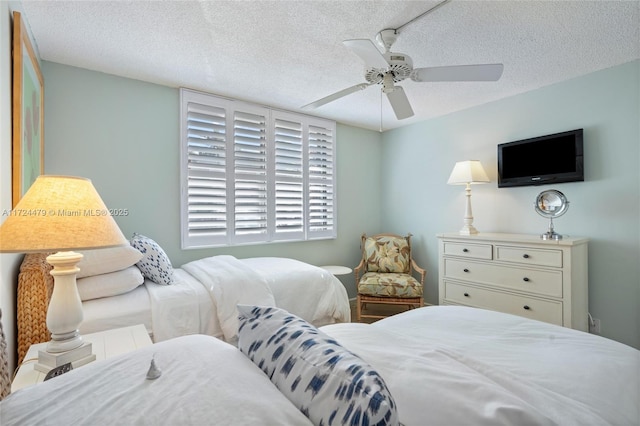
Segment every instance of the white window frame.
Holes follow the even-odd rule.
[[[336,126],[335,121],[270,108],[186,89],[180,89],[180,140],[181,246],[186,249],[320,239],[337,238],[336,167]],[[236,223],[236,187],[240,174],[236,166],[235,156],[245,154],[242,144],[236,143],[238,137],[236,116],[240,115],[264,118],[264,123],[251,120],[249,131],[255,139],[255,150],[251,138],[246,155],[250,162],[255,158],[258,179],[245,180],[245,185],[256,185],[249,188],[249,212],[245,216],[246,229],[238,229]],[[204,156],[199,150],[190,150],[189,111],[218,111],[220,116],[214,116],[225,124],[217,126],[215,149],[204,147],[201,151],[218,152],[211,157]],[[198,174],[206,175],[207,182],[217,181],[217,189],[205,188],[201,191],[205,194],[217,193],[211,202],[224,203],[224,212],[215,213],[207,208],[206,195],[202,204],[207,212],[199,214],[202,218],[200,231],[196,231],[195,215],[189,208],[194,206],[194,183]],[[218,161],[225,164],[212,170],[194,171],[193,161],[198,159]],[[266,177],[266,193],[262,192],[261,177]],[[266,201],[266,210],[260,212],[262,200]],[[259,171],[265,164],[265,174]],[[280,209],[276,213],[276,200]],[[301,201],[302,209],[296,208]],[[192,138],[196,132],[191,130]]]

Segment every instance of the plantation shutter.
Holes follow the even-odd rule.
[[[274,200],[275,206],[274,223],[274,240],[289,239],[303,239],[305,234],[304,183],[304,169],[303,146],[304,128],[298,116],[281,112],[274,112]]]
[[[183,134],[186,139],[186,153],[183,145],[183,164],[186,163],[186,172],[183,166],[182,175],[187,174],[181,181],[187,185],[182,194],[183,204],[187,207],[182,209],[183,223],[183,245],[194,247],[226,243],[228,235],[227,164],[227,133],[226,128],[227,112],[224,105],[216,106],[207,104],[207,99],[195,98],[183,103],[183,114],[187,116],[183,123]]]
[[[335,167],[335,122],[217,97],[181,88],[181,151],[181,233],[183,249],[277,241],[298,241],[316,238],[336,238]]]
[[[267,240],[267,197],[267,131],[266,124],[268,111],[263,108],[251,108],[247,106],[242,106],[242,110],[234,110],[233,129],[234,163],[233,170],[235,177],[234,199],[235,211],[234,224],[235,241],[241,243]]]
[[[332,237],[337,236],[335,221],[335,196],[334,192],[335,178],[335,125],[330,126],[325,122],[319,120],[310,122],[308,130],[308,169],[309,173],[308,186],[308,194],[309,198],[308,207],[309,211],[308,232],[309,238]]]

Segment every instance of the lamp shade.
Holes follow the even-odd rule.
[[[456,162],[456,163],[447,183],[450,184],[458,184],[456,185],[464,184],[487,183],[490,181],[479,160],[467,160],[465,161]]]
[[[128,242],[89,179],[67,176],[41,175],[32,185],[0,227],[0,252],[44,252],[82,250],[123,245]]]

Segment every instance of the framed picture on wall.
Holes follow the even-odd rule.
[[[44,82],[37,59],[20,13],[13,11],[13,37],[12,41],[13,61],[12,75],[13,79],[12,110],[12,124],[13,128],[12,143],[12,202],[13,208],[35,180],[44,170]]]

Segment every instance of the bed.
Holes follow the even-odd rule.
[[[370,324],[338,324],[321,327],[323,331],[371,364],[385,380],[397,403],[401,422],[407,425],[455,425],[459,424],[482,425],[640,425],[640,351],[606,338],[517,316],[481,309],[457,306],[433,306],[410,311]]]
[[[236,339],[237,321],[236,303],[249,303],[279,306],[317,326],[338,322],[350,321],[350,308],[346,289],[336,277],[324,269],[290,258],[268,257],[240,259],[227,255],[219,255],[196,260],[171,270],[171,285],[162,285],[160,279],[140,275],[140,281],[117,292],[94,295],[86,300],[82,293],[84,319],[80,327],[80,333],[85,334],[143,323],[154,341],[158,342],[187,334],[205,334],[232,342]],[[18,288],[18,353],[20,362],[30,345],[50,340],[46,325],[46,311],[53,283],[45,254],[30,254],[25,256],[20,270]],[[92,286],[102,290],[109,287],[113,281],[127,278],[135,258],[126,263],[111,262],[103,257],[94,264],[79,265],[84,273],[77,281],[80,291],[85,281],[99,279]]]
[[[0,402],[0,410],[3,426],[48,424],[59,425],[97,425],[116,424],[179,425],[183,424],[196,425],[216,424],[223,425],[274,425],[278,424],[297,425],[310,425],[309,420],[281,394],[263,373],[233,346],[213,337],[201,335],[190,335],[164,341],[131,353],[87,365],[39,385],[21,389]],[[161,376],[153,381],[145,379],[152,358],[161,371]]]
[[[466,307],[441,306],[417,308],[370,324],[351,323],[333,324],[317,328],[277,307],[239,305],[239,338],[237,347],[210,336],[182,336],[81,368],[37,386],[21,389],[0,402],[3,424],[202,424],[266,425],[345,424],[470,425],[639,425],[640,351],[599,336],[507,314]],[[144,379],[152,357],[163,373],[157,380]]]

